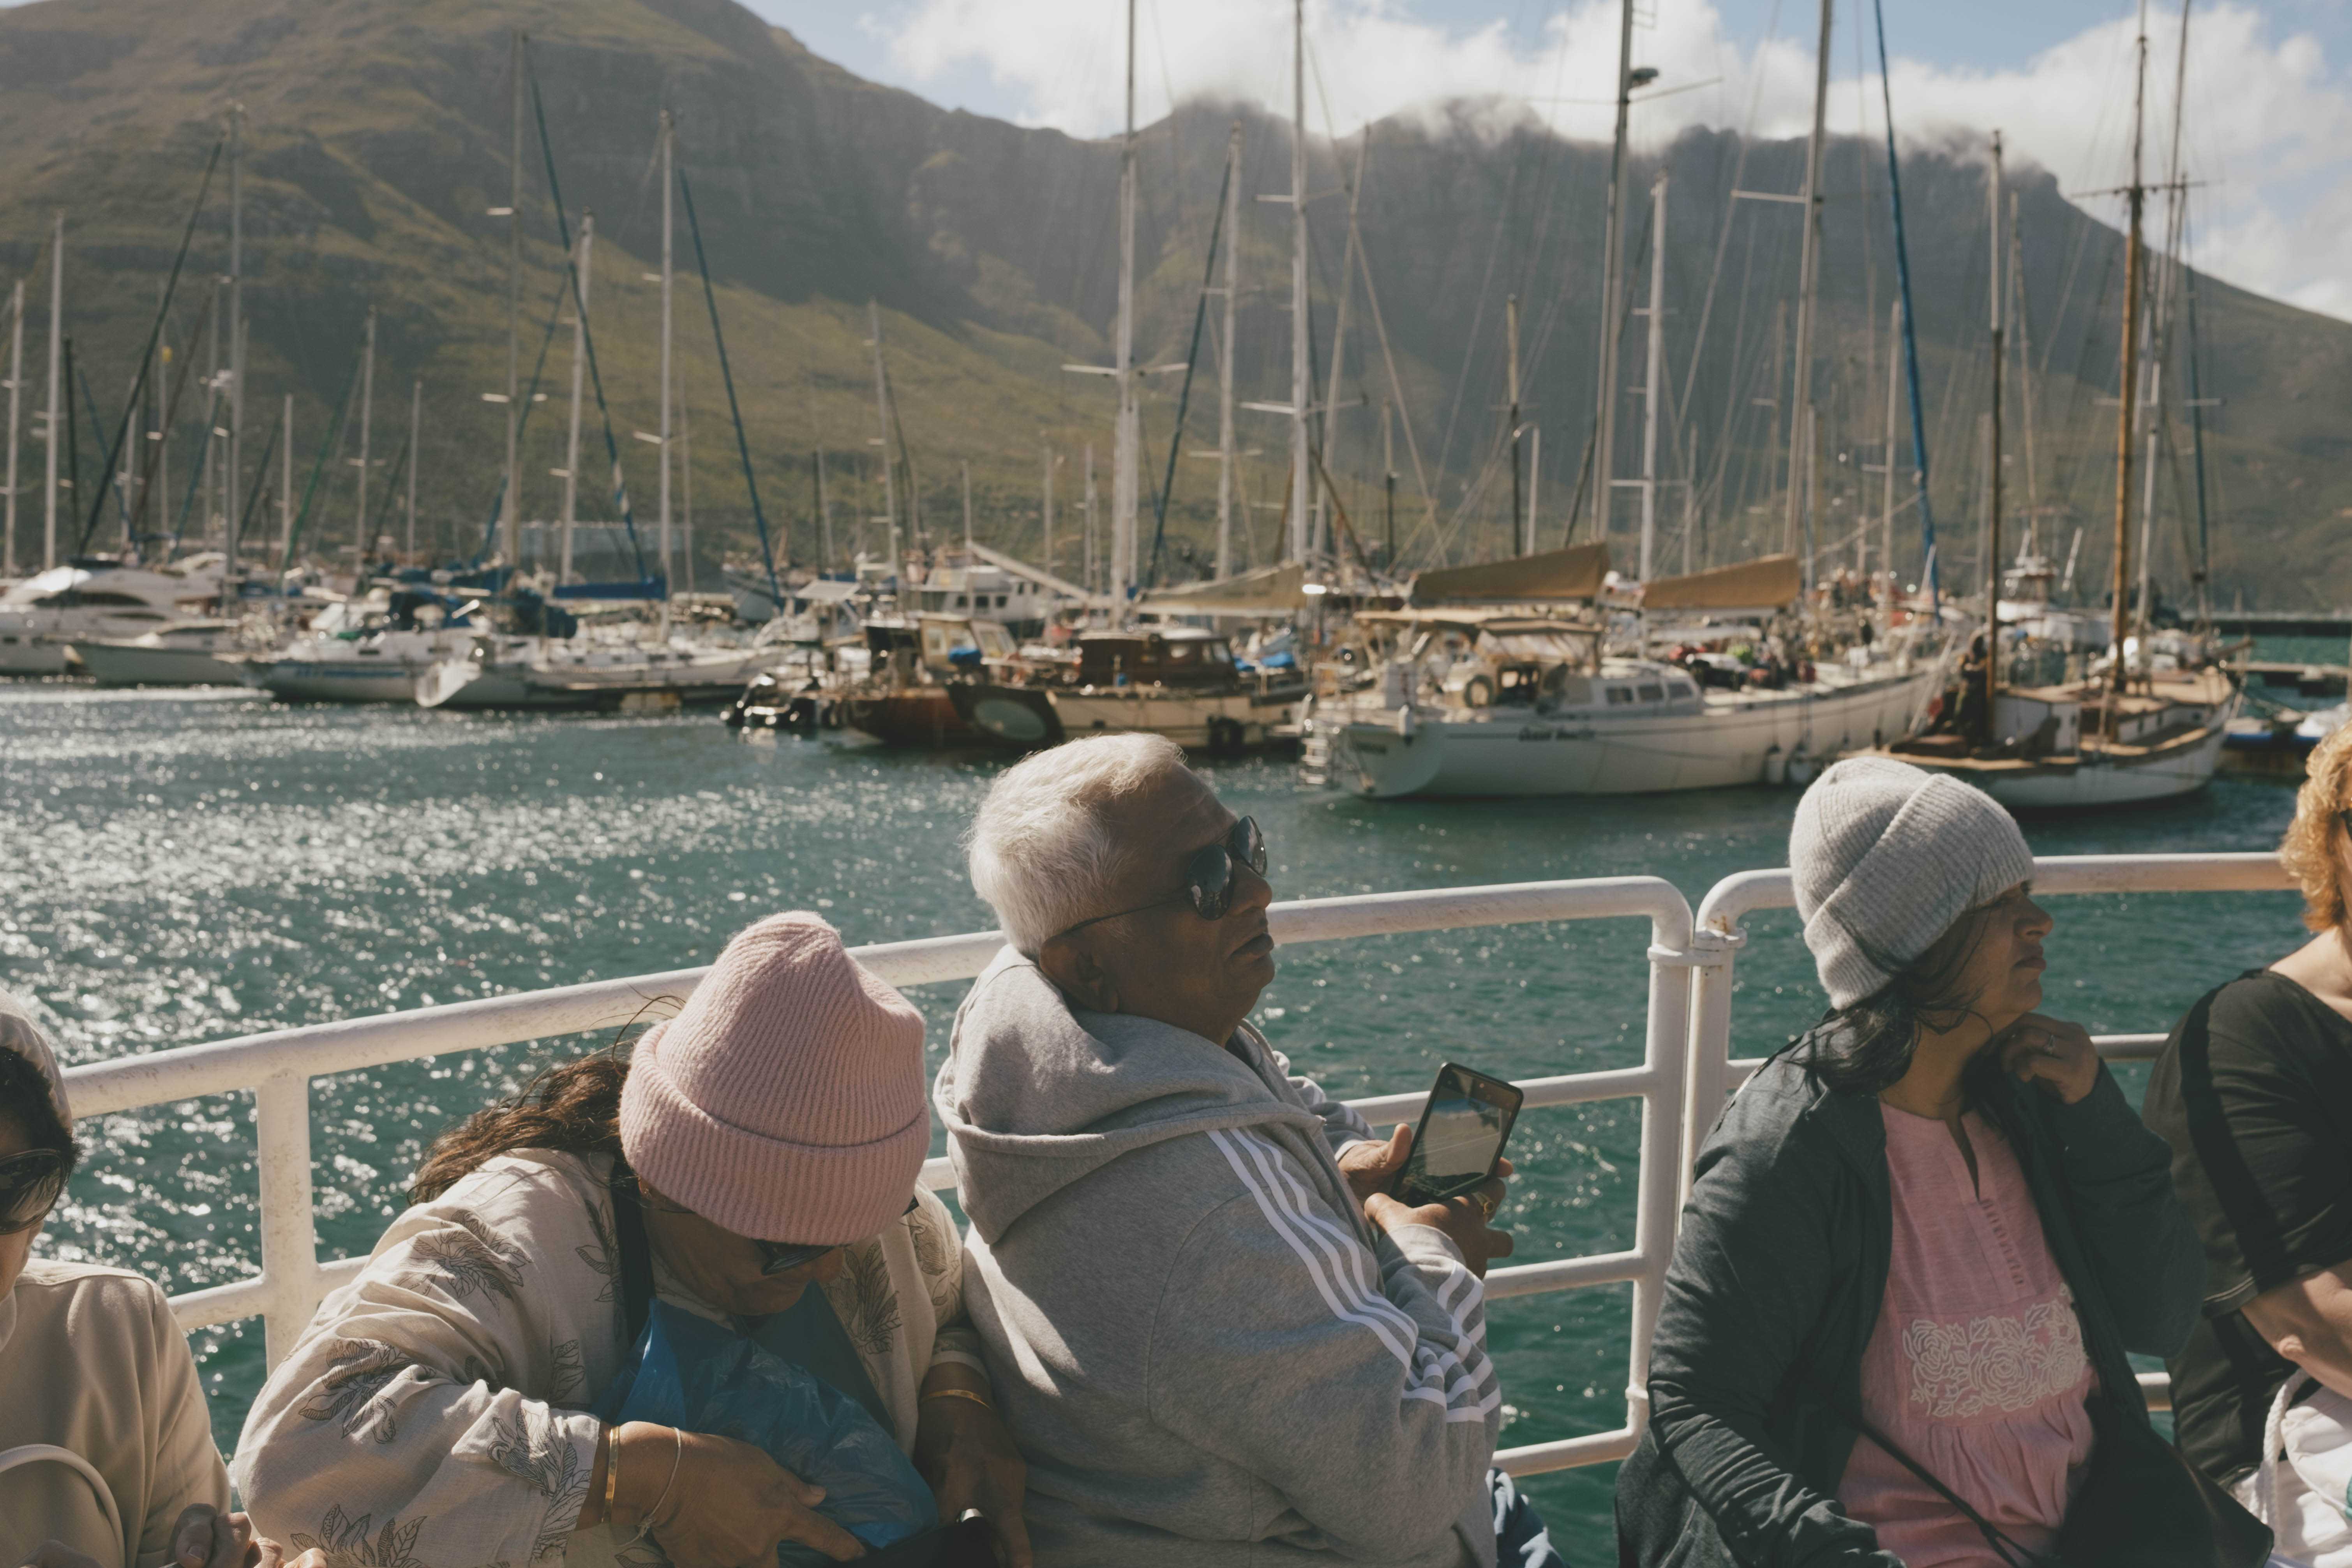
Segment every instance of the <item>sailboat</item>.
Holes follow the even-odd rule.
[[[2192,793],[2210,781],[2242,695],[2237,676],[2183,640],[2170,656],[2158,657],[2149,631],[2146,552],[2154,501],[2152,484],[2143,494],[2137,636],[2132,625],[2132,466],[2137,397],[2144,373],[2153,381],[2154,355],[2142,356],[2145,184],[2141,159],[2147,37],[2139,35],[2124,290],[2111,637],[2104,673],[2088,679],[2043,682],[2017,664],[2001,616],[2000,437],[2002,321],[2000,145],[1996,135],[1990,181],[1994,264],[1991,269],[1992,435],[1984,635],[1963,676],[1961,700],[1950,730],[1898,741],[1887,752],[1916,765],[1965,779],[2012,808],[2082,808],[2158,801]],[[2020,679],[2003,679],[2005,665]]]

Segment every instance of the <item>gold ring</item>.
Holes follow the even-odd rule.
[[[1496,1200],[1482,1191],[1475,1190],[1469,1194],[1480,1209],[1482,1215],[1482,1222],[1491,1222],[1496,1212],[1497,1205]]]

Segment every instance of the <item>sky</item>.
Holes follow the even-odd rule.
[[[2213,276],[2307,308],[2352,320],[2352,0],[2193,0],[2179,136],[2181,176],[2194,182],[2188,243],[2192,260]],[[1998,128],[2011,156],[2042,165],[2098,216],[2117,219],[2121,203],[2097,195],[2127,178],[2136,9],[2127,0],[1885,0],[1896,134],[1906,144],[1981,144]],[[1619,19],[1617,0],[1307,0],[1309,127],[1344,134],[1368,121],[1459,99],[1495,100],[1498,111],[1537,114],[1569,135],[1607,140]],[[1111,0],[748,0],[753,8],[850,70],[948,106],[1091,137],[1120,125],[1125,6]],[[1654,146],[1694,124],[1801,136],[1809,121],[1820,11],[1807,0],[1636,0],[1635,63],[1657,68],[1656,99],[1633,110],[1633,137]],[[1286,0],[1138,0],[1138,119],[1149,124],[1177,100],[1204,95],[1244,98],[1288,113],[1290,6]],[[1876,31],[1848,0],[1832,17],[1831,130],[1883,136]],[[2180,0],[2157,0],[2147,15],[2149,177],[2163,179],[2172,153]]]

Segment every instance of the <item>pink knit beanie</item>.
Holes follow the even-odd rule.
[[[898,993],[850,958],[835,929],[810,912],[771,915],[734,936],[677,1016],[648,1029],[635,1047],[619,1111],[622,1145],[632,1168],[664,1196],[737,1235],[782,1243],[845,1245],[870,1237],[904,1212],[929,1144],[920,1015]]]

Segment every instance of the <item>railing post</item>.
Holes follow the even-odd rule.
[[[317,1307],[320,1294],[314,1221],[309,1076],[298,1069],[265,1078],[256,1089],[260,1248],[265,1292],[265,1358],[272,1371],[289,1352]]]
[[[1736,925],[1727,930],[1702,927],[1694,932],[1691,944],[1695,960],[1691,973],[1686,1078],[1687,1100],[1682,1110],[1683,1128],[1677,1174],[1677,1207],[1687,1199],[1691,1174],[1699,1148],[1723,1109],[1728,1073],[1730,1012],[1736,957],[1747,938]]]
[[[1633,1284],[1626,1398],[1628,1428],[1638,1436],[1648,1420],[1647,1372],[1653,1333],[1662,1303],[1663,1280],[1672,1254],[1678,1214],[1682,1127],[1691,987],[1685,971],[1690,962],[1691,918],[1685,903],[1676,911],[1654,914],[1644,1064],[1653,1079],[1643,1098],[1634,1249],[1643,1261]]]

